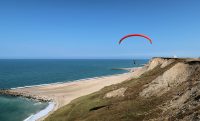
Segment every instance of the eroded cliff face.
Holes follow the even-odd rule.
[[[141,68],[132,72],[133,77],[129,80],[123,82],[119,84],[108,86],[97,92],[75,100],[65,107],[59,110],[47,118],[47,120],[53,120],[59,117],[60,120],[77,121],[83,120],[86,121],[91,121],[95,120],[102,121],[108,121],[112,120],[119,121],[166,121],[200,121],[200,59],[174,58],[153,58],[148,64]]]
[[[171,89],[177,87],[184,82],[188,80],[193,73],[194,73],[195,69],[199,67],[199,65],[190,65],[186,63],[178,62],[180,63],[177,63],[172,67],[168,70],[163,73],[163,74],[159,76],[150,83],[144,86],[148,87],[144,89],[140,94],[140,96],[147,97],[155,96],[159,96],[165,93]],[[161,66],[162,68],[162,63]],[[165,61],[164,63],[166,63]]]
[[[151,70],[157,67],[163,68],[169,65],[170,64],[174,63],[174,65],[149,83],[149,84],[144,85],[145,88],[139,93],[140,96],[146,98],[158,97],[162,98],[162,96],[166,94],[171,95],[171,99],[165,100],[162,104],[154,108],[160,108],[162,111],[160,117],[154,118],[151,120],[178,120],[189,121],[189,120],[193,121],[200,120],[200,60],[198,59],[184,59],[162,58],[155,58],[149,63],[149,67],[147,71]]]

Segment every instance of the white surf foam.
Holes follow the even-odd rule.
[[[35,114],[30,116],[23,121],[35,121],[43,117],[49,113],[51,111],[52,111],[55,105],[55,103],[53,102],[49,102],[49,105],[43,110],[42,110]]]

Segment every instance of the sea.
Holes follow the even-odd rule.
[[[6,89],[22,87],[29,86],[47,84],[61,82],[68,82],[83,79],[97,77],[124,73],[128,71],[124,70],[120,70],[119,68],[139,67],[148,62],[148,59],[140,59],[136,60],[126,59],[0,59],[0,89]],[[15,97],[3,95],[0,95],[0,121],[18,121],[29,120],[31,116],[35,115],[45,109],[49,106],[49,102],[39,102],[35,100],[32,100],[20,97]]]

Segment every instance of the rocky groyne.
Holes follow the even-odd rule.
[[[30,99],[37,100],[43,102],[49,102],[53,100],[47,98],[34,95],[27,94],[19,92],[17,92],[7,89],[1,89],[0,92],[1,95],[7,95],[15,97],[22,97]]]

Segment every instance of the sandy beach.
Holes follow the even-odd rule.
[[[51,100],[54,104],[53,110],[51,110],[48,114],[48,115],[59,108],[67,104],[74,99],[78,98],[78,97],[86,95],[97,91],[106,86],[108,86],[114,84],[119,83],[128,79],[131,78],[132,73],[130,72],[128,73],[120,74],[108,76],[91,78],[74,81],[70,82],[62,83],[58,83],[45,85],[35,86],[20,88],[13,89],[10,91],[14,92],[21,93],[25,95],[29,95],[32,97],[41,98]],[[46,115],[39,119],[39,120],[43,119],[48,116]]]

